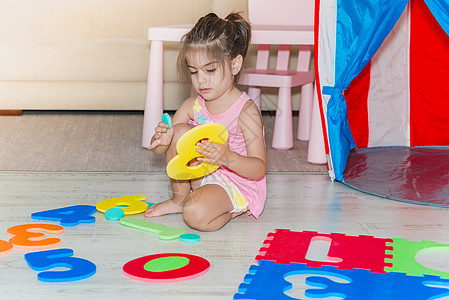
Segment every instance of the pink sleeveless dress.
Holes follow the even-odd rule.
[[[247,156],[246,144],[242,133],[237,124],[240,113],[247,101],[252,101],[246,93],[243,93],[228,110],[218,115],[211,115],[206,108],[205,101],[202,97],[198,95],[196,103],[193,107],[194,113],[194,119],[188,123],[195,126],[207,123],[221,123],[228,129],[229,133],[228,143],[230,150],[235,152],[243,156]],[[259,217],[263,210],[266,198],[266,175],[259,179],[250,179],[242,176],[224,166],[220,166],[219,171],[225,176],[234,184],[249,203],[247,214],[252,214],[255,218]]]

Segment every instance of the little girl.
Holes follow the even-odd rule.
[[[203,231],[217,231],[233,218],[245,212],[258,218],[263,209],[266,197],[266,182],[265,177],[267,165],[262,119],[258,108],[252,100],[235,86],[251,39],[251,27],[239,14],[233,13],[222,19],[211,13],[199,19],[190,32],[183,37],[178,60],[178,72],[182,81],[191,84],[198,95],[185,100],[173,117],[173,126],[169,130],[167,124],[160,122],[156,128],[149,147],[154,153],[160,154],[165,153],[167,162],[177,155],[176,144],[179,138],[190,129],[201,124],[214,122],[224,124],[230,133],[227,144],[219,144],[203,140],[198,143],[198,152],[197,163],[205,162],[221,165],[216,171],[202,178],[191,180],[171,180],[173,194],[172,198],[153,206],[145,212],[145,217],[153,217],[171,213],[182,213],[185,223],[192,228]]]

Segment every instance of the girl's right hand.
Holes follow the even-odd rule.
[[[172,140],[174,135],[174,131],[173,127],[169,129],[168,130],[169,125],[165,124],[167,123],[160,122],[156,128],[155,129],[155,133],[153,137],[152,142],[148,148],[149,150],[153,149],[158,146],[169,146]]]

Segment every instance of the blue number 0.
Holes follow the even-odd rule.
[[[42,272],[38,274],[38,280],[46,282],[61,282],[81,280],[90,277],[96,273],[96,265],[85,259],[73,257],[74,251],[71,249],[62,249],[50,250],[25,254],[25,259],[29,265],[33,270],[40,271],[47,270],[58,267],[66,267],[70,270],[60,271],[52,271]]]

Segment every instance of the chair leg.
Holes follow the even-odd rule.
[[[272,147],[279,150],[287,150],[293,148],[293,135],[292,116],[291,93],[291,88],[280,88],[279,91],[278,98],[275,121],[273,134]]]
[[[322,127],[321,117],[319,109],[319,105],[317,95],[318,94],[314,93],[312,106],[312,118],[310,134],[310,138],[308,146],[308,155],[307,159],[309,163],[318,164],[327,164],[327,159],[325,151],[324,138]]]
[[[260,111],[261,109],[261,88],[259,87],[249,86],[248,91],[248,96],[252,99],[259,109]]]
[[[301,89],[300,106],[298,123],[297,138],[299,140],[306,141],[310,139],[310,135],[312,115],[313,89],[313,83],[308,83],[310,84],[303,85]]]

